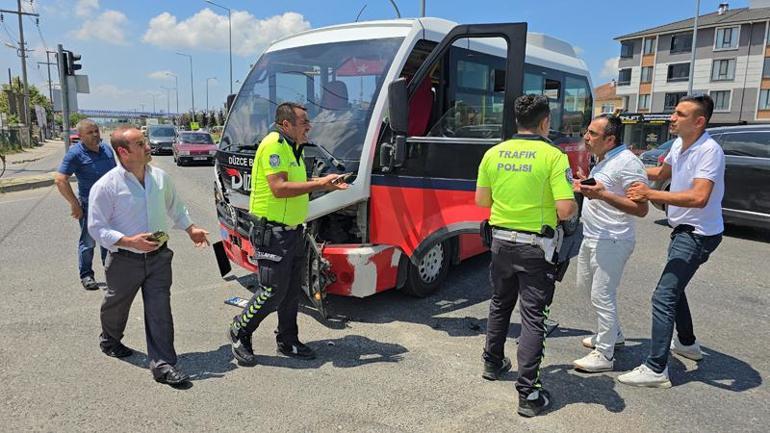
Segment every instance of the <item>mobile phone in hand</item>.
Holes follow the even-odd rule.
[[[331,183],[335,185],[345,182],[354,174],[353,172],[350,172],[342,174],[334,180],[333,179]]]
[[[153,233],[146,239],[153,242],[164,243],[168,240],[168,236],[165,232],[161,231],[157,231]]]
[[[580,183],[582,185],[593,186],[597,184],[595,178],[586,178],[588,179],[581,180]]]

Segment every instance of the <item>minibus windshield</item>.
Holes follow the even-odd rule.
[[[233,106],[219,146],[224,150],[254,150],[262,139],[274,128],[274,115],[277,105],[284,102],[296,102],[306,107],[311,124],[309,140],[322,146],[339,159],[349,161],[360,161],[363,144],[374,106],[385,77],[403,38],[349,41],[305,46],[265,53],[258,61],[243,84]]]

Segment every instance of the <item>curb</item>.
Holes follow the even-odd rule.
[[[41,188],[53,185],[55,182],[54,177],[57,172],[51,172],[44,175],[27,176],[5,179],[0,179],[0,193],[6,193]],[[69,178],[71,182],[77,182],[74,176]]]

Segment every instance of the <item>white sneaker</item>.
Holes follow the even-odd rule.
[[[627,385],[641,387],[666,388],[671,388],[672,385],[669,379],[667,366],[663,373],[656,373],[650,369],[645,365],[644,363],[630,372],[621,375],[617,377],[617,381]]]
[[[582,345],[587,348],[591,349],[595,349],[597,335],[595,334],[589,337],[585,337],[582,341]],[[619,333],[614,346],[623,346],[625,343],[625,339],[622,333]]]
[[[573,362],[574,368],[577,370],[592,373],[594,372],[611,371],[614,365],[614,360],[609,359],[598,350],[594,350],[588,354],[588,355]]]
[[[695,361],[699,361],[703,359],[703,354],[700,347],[699,343],[697,341],[690,345],[683,345],[676,336],[672,339],[670,348],[672,352],[679,355],[684,357]]]

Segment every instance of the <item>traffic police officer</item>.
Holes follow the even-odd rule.
[[[523,416],[535,416],[550,405],[550,394],[543,389],[540,380],[540,364],[544,355],[545,325],[555,286],[554,252],[559,239],[556,229],[558,221],[570,219],[577,211],[572,188],[572,175],[566,155],[546,138],[550,127],[550,111],[547,98],[540,95],[524,95],[516,99],[515,106],[518,133],[511,139],[494,146],[485,153],[479,168],[476,193],[476,205],[491,208],[490,226],[492,234],[490,276],[493,290],[488,317],[486,345],[483,354],[485,379],[495,380],[511,368],[511,360],[504,356],[504,346],[517,297],[520,301],[521,327],[517,357],[519,376],[516,385],[519,395],[518,413]]]
[[[259,287],[242,312],[235,317],[228,330],[233,355],[243,365],[254,365],[256,361],[251,342],[252,334],[267,315],[277,309],[278,315],[278,326],[276,338],[278,352],[291,357],[312,360],[315,356],[313,350],[299,341],[298,336],[297,317],[305,251],[303,225],[308,213],[309,195],[311,191],[345,189],[349,186],[341,181],[340,175],[333,174],[308,181],[303,156],[303,149],[310,127],[306,110],[303,106],[293,103],[282,103],[276,108],[275,119],[276,130],[268,134],[259,144],[253,165],[251,181],[250,212],[253,218],[250,240],[254,248],[254,256],[258,264]]]

